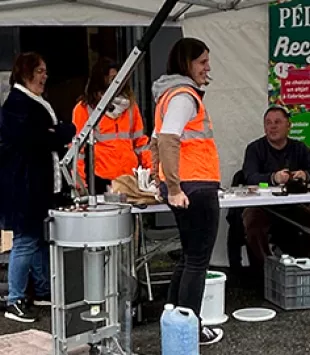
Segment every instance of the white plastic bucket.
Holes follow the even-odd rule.
[[[202,319],[202,323],[205,325],[212,325],[221,324],[227,321],[228,317],[225,313],[225,283],[227,278],[225,274],[221,272],[217,271],[208,271],[208,276],[205,280],[205,288],[202,303],[200,315]]]

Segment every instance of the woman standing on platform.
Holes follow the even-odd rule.
[[[153,167],[162,196],[167,198],[169,206],[174,214],[179,231],[182,248],[182,254],[173,274],[168,294],[167,302],[179,306],[191,308],[199,319],[205,283],[205,278],[218,230],[219,210],[218,191],[220,180],[219,157],[213,136],[212,123],[203,101],[206,85],[209,79],[208,74],[210,70],[209,49],[202,41],[192,38],[183,38],[174,45],[169,56],[167,68],[167,74],[158,79],[153,86],[153,93],[156,101],[155,126],[152,137],[151,148],[153,156]],[[200,326],[200,345],[217,343],[223,336],[223,331],[219,329],[212,329]]]

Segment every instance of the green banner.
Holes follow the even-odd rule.
[[[269,11],[269,81],[268,89],[269,99],[269,104],[277,104],[285,106],[290,110],[292,117],[292,125],[290,137],[303,141],[310,147],[310,0],[279,0],[270,4]]]

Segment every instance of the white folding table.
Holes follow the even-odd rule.
[[[295,204],[306,203],[310,203],[310,193],[300,194],[291,194],[287,196],[275,196],[271,194],[265,195],[256,195],[240,196],[236,196],[232,194],[224,194],[223,197],[219,196],[220,208],[252,207],[262,206],[281,205]],[[134,214],[155,213],[166,212],[170,211],[169,207],[165,204],[158,204],[156,205],[148,205],[146,209],[141,209],[137,207],[133,207],[131,211]]]
[[[232,193],[219,193],[219,198],[220,208],[254,207],[261,206],[266,206],[284,205],[297,204],[310,203],[310,193],[300,194],[292,194],[285,196],[278,196],[272,195],[272,192],[278,192],[279,188],[271,189],[271,194],[249,195],[238,196]],[[150,205],[145,208],[132,207],[131,213],[136,215],[136,224],[139,229],[139,241],[141,244],[142,254],[139,260],[143,260],[138,264],[137,270],[144,266],[149,299],[151,301],[153,300],[151,276],[149,269],[148,261],[157,253],[155,249],[150,256],[147,252],[145,234],[143,228],[143,215],[147,213],[156,213],[171,212],[170,208],[165,204],[159,204],[155,205]],[[166,246],[172,240],[168,240],[162,243]],[[161,249],[163,245],[159,245],[157,252]]]

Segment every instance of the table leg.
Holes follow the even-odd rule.
[[[145,236],[143,226],[143,219],[142,214],[138,214],[139,224],[139,234],[140,238],[139,238],[141,243],[142,255],[147,255],[147,251],[146,244]],[[145,264],[144,264],[146,279],[147,286],[149,298],[150,301],[153,301],[153,297],[151,283],[150,276],[149,265],[146,257],[145,259]]]

